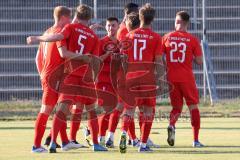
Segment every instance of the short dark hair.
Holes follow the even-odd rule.
[[[176,16],[180,16],[183,21],[188,22],[190,21],[190,15],[185,11],[180,11],[176,13]]]
[[[143,24],[150,25],[153,20],[155,16],[155,10],[151,5],[150,3],[147,3],[141,7],[139,11],[139,16],[140,20],[144,22],[145,23]]]
[[[118,18],[114,17],[109,17],[105,20],[107,21],[111,22],[109,21],[114,21],[119,22]]]
[[[135,13],[129,13],[131,14],[127,15],[127,21],[129,21],[130,27],[132,29],[140,28],[139,27],[140,25],[139,14]]]
[[[138,6],[139,8],[138,4],[133,3],[129,3],[125,5],[124,8],[124,12],[125,14],[129,14],[133,12],[138,12]]]

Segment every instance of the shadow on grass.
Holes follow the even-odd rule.
[[[216,148],[227,148],[225,149],[234,148],[240,148],[240,146],[207,146],[203,148],[193,148],[189,146],[175,146],[177,147],[162,146],[162,147],[158,149],[153,149],[155,150],[151,153],[149,154],[240,154],[240,150],[239,151],[228,151],[224,150],[220,151],[213,151],[207,150],[205,149]],[[120,154],[117,146],[113,149],[109,149],[109,151],[107,152],[93,152],[91,147],[89,148],[84,148],[71,151],[63,152],[61,151],[56,153],[61,154],[79,154],[79,153],[83,154],[87,154],[91,153],[96,154],[102,153],[100,154],[105,154],[113,153]],[[128,147],[127,154],[130,153],[137,153],[137,148]],[[187,150],[178,150],[180,149],[189,149]],[[123,153],[122,155],[124,155]]]
[[[153,154],[162,153],[168,154],[166,153],[173,154],[240,154],[240,151],[216,151],[200,150],[190,150],[184,151],[174,150],[170,151],[166,150],[154,150]]]
[[[159,150],[155,150],[149,154],[187,154],[185,155],[194,154],[240,154],[240,151],[214,151],[198,150],[182,151],[176,151],[172,150],[172,151],[157,149]],[[79,149],[75,151],[61,152],[57,152],[57,154],[77,154],[81,153],[82,154],[86,154],[86,155],[90,153],[93,154],[102,154],[117,153],[122,154],[117,150],[110,150],[106,152],[93,152],[93,151],[89,149],[90,150],[83,150]],[[135,150],[129,150],[128,149],[127,154],[132,153],[137,153],[137,149]],[[122,155],[124,155],[123,153]]]

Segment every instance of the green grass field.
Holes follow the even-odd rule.
[[[217,160],[240,160],[240,118],[202,118],[202,128],[200,132],[200,140],[207,146],[204,148],[191,148],[192,140],[192,132],[189,120],[180,119],[177,125],[176,138],[176,143],[175,147],[168,147],[166,140],[166,135],[167,119],[159,122],[155,122],[150,136],[154,141],[156,143],[161,145],[161,149],[154,149],[153,153],[142,154],[138,153],[136,148],[128,147],[128,150],[126,154],[119,154],[117,146],[116,148],[104,153],[95,153],[90,149],[82,149],[66,152],[59,151],[57,154],[34,154],[30,153],[33,141],[34,125],[34,121],[0,121],[0,160],[6,160],[10,159],[19,160],[41,159],[50,160],[54,159],[61,160],[72,160],[76,159],[89,160],[111,159],[113,160],[117,159],[140,160],[144,159],[175,160]],[[84,143],[82,133],[82,131],[79,131],[78,136],[79,143]],[[118,128],[115,138],[115,144],[117,144],[119,137],[119,130]],[[47,134],[49,131],[49,126],[46,132]],[[50,121],[47,125],[51,125]],[[139,131],[138,127],[136,130]]]

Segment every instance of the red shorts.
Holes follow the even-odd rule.
[[[43,91],[42,100],[42,104],[48,106],[52,106],[53,108],[56,104],[58,100],[59,93],[57,92],[59,87],[59,83],[56,84],[56,88],[55,89],[57,90],[55,90],[49,86],[47,79],[42,79],[41,82]]]
[[[170,95],[171,105],[177,107],[182,107],[183,105],[183,99],[185,99],[185,101],[188,106],[191,105],[195,105],[199,103],[199,99],[198,92],[195,81],[191,82],[175,82],[171,83],[170,88]]]
[[[97,84],[97,89],[104,91],[110,92],[115,94],[115,91],[111,83],[104,82],[100,82],[98,83]]]
[[[113,88],[111,83],[104,82],[100,82],[98,83],[97,84],[97,88],[98,90],[106,92],[110,92],[110,94],[114,94],[112,95],[117,96],[115,92],[114,88]],[[105,100],[109,100],[109,98],[107,97],[103,99],[99,98],[98,101],[98,105],[101,106],[103,105],[104,101]],[[101,98],[100,93],[101,92],[97,92],[98,97],[100,96]]]
[[[95,86],[93,83],[89,83],[87,84],[83,82],[82,77],[81,77],[70,75],[71,76],[67,76],[64,80],[63,83],[61,83],[59,91],[60,92],[58,100],[58,102],[69,101],[73,104],[79,103],[83,104],[88,105],[94,104],[96,101],[96,97],[97,97],[96,93]],[[79,94],[77,87],[77,86],[85,87],[83,91],[82,91],[84,94],[84,96]],[[68,85],[72,87],[69,91],[69,89],[70,88],[65,86]],[[89,90],[90,88],[91,90],[91,91]],[[87,94],[87,95],[85,94],[86,92]],[[75,85],[76,87],[74,87]]]
[[[126,85],[126,90],[130,91],[130,96],[131,94],[131,90],[133,89],[137,91],[142,91],[140,92],[135,92],[134,96],[126,97],[129,99],[135,99],[135,106],[139,106],[154,107],[156,106],[156,89],[155,85],[152,84],[154,83],[150,83],[149,82],[150,86],[145,86],[138,82],[131,81],[133,82],[129,83],[128,82],[127,80]],[[126,103],[125,104],[124,106],[128,108],[129,107],[133,107]],[[145,90],[147,91],[143,92],[141,92]]]
[[[155,107],[156,105],[156,98],[155,97],[153,98],[145,98],[137,99],[137,106],[142,106],[151,107]]]

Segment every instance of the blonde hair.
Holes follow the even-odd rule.
[[[71,9],[65,6],[58,6],[54,8],[54,16],[58,21],[61,17],[62,16],[69,16],[70,18],[71,14]]]

